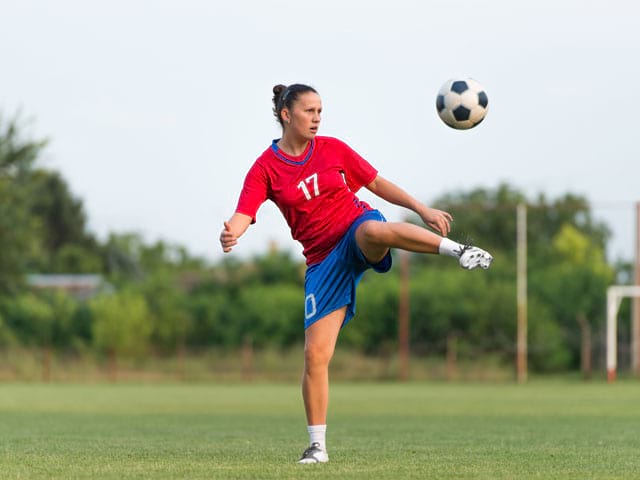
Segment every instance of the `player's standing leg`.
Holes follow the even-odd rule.
[[[310,439],[310,445],[303,454],[298,463],[324,463],[328,461],[328,457],[325,437],[329,396],[329,364],[334,352],[339,332],[346,313],[346,306],[332,312],[310,325],[305,331],[305,360],[302,384],[302,389]]]

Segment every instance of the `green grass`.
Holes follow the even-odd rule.
[[[295,385],[136,385],[0,384],[0,475],[1,479],[32,478],[136,478],[278,479],[291,478],[386,479],[390,478],[479,479],[640,479],[640,383],[629,380],[615,384],[550,381],[535,381],[527,385],[422,383],[402,384],[336,384],[332,388],[328,437],[331,462],[326,465],[298,466],[294,462],[308,442],[299,390]]]

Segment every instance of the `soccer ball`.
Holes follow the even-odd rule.
[[[436,106],[438,114],[444,123],[453,128],[464,130],[472,128],[479,124],[484,118],[488,109],[488,98],[483,86],[473,79],[468,78],[466,79],[449,79],[439,90],[436,101]]]

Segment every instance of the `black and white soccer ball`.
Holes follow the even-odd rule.
[[[453,128],[464,130],[472,128],[479,124],[486,116],[488,109],[488,97],[482,85],[476,81],[470,78],[464,79],[451,79],[443,84],[438,93],[436,101],[436,106],[438,114],[444,123]]]

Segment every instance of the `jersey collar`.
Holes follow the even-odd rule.
[[[281,139],[273,139],[271,147],[273,152],[275,156],[286,163],[293,165],[302,165],[306,163],[309,159],[313,153],[315,145],[315,139],[312,139],[309,143],[306,150],[299,156],[295,157],[289,155],[278,147],[277,142]]]

